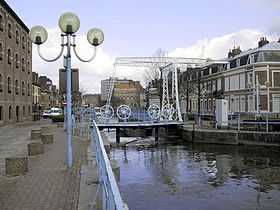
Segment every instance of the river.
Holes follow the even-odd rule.
[[[193,144],[178,144],[176,145],[160,145],[156,147],[149,148],[129,147],[125,149],[121,148],[116,148],[111,151],[111,157],[119,161],[121,171],[120,190],[123,198],[128,204],[130,210],[252,210],[280,210],[280,148],[247,147]]]

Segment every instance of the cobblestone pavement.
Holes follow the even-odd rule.
[[[54,131],[54,144],[44,145],[45,149],[45,154],[36,156],[29,157],[29,172],[26,176],[10,177],[0,176],[0,210],[68,210],[77,209],[77,203],[79,195],[79,185],[80,179],[79,172],[81,163],[85,158],[86,152],[86,142],[75,138],[73,140],[73,145],[74,165],[72,170],[68,170],[66,166],[66,134],[63,130],[63,128],[56,128]]]

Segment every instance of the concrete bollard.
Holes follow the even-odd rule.
[[[52,127],[48,126],[43,126],[45,127],[41,127],[41,131],[42,135],[44,133],[53,133],[53,131]]]
[[[113,172],[116,180],[118,184],[120,181],[120,168],[119,164],[117,160],[110,160],[110,162],[112,169]]]
[[[17,176],[26,174],[28,171],[28,157],[10,157],[5,159],[5,165],[6,175],[11,176]]]
[[[32,142],[28,144],[28,155],[31,156],[42,154],[44,153],[44,147],[43,143],[42,143],[38,141],[36,142]]]
[[[53,134],[42,134],[41,137],[43,144],[50,144],[54,143],[54,139]]]
[[[37,130],[33,129],[35,130],[31,130],[31,140],[41,139],[41,129],[35,129]]]

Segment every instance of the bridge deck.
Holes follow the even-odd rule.
[[[97,123],[97,127],[98,125],[99,129],[108,128],[148,128],[163,127],[178,126],[183,124],[183,122],[173,121],[154,122],[152,122],[148,121],[146,122],[117,122],[101,123]]]

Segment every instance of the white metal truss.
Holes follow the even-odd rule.
[[[188,68],[194,68],[203,67],[209,63],[214,61],[205,59],[197,58],[160,57],[119,57],[115,59],[114,67],[120,66],[133,67],[143,67],[152,69],[156,67],[160,68],[162,73],[162,83],[163,81],[162,90],[162,102],[160,110],[161,110],[161,120],[175,120],[182,121],[178,92],[178,80],[177,69],[179,68],[181,72],[182,72]],[[171,93],[171,98],[169,97],[168,76],[171,72],[172,78],[171,84],[172,82]],[[171,99],[172,103],[169,103]]]
[[[166,118],[164,119],[168,118],[168,120],[177,120],[182,121],[181,111],[180,107],[178,89],[178,76],[177,71],[178,69],[176,64],[171,64],[163,68],[162,74],[163,72],[163,82],[162,109],[161,109],[164,116],[161,117]],[[171,94],[171,104],[170,101],[168,87],[169,82],[168,81],[168,77],[169,73],[171,73],[172,78],[171,85],[172,83]],[[168,117],[167,118],[166,113],[170,113]],[[173,109],[171,110],[166,110],[168,109]]]

